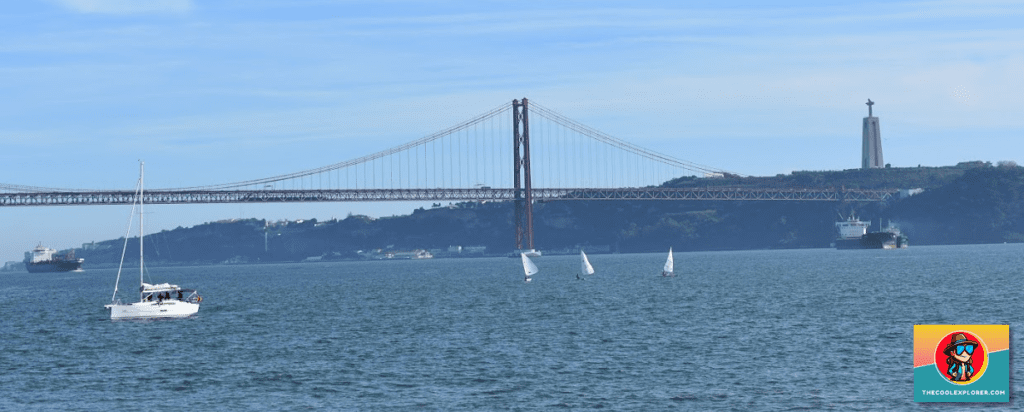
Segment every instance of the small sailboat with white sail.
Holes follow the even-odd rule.
[[[111,303],[105,306],[109,311],[112,320],[120,320],[188,317],[198,312],[202,298],[197,291],[190,289],[184,289],[168,283],[156,284],[145,283],[144,278],[143,249],[143,187],[144,163],[140,163],[140,176],[136,192],[138,201],[139,221],[139,265],[140,275],[139,302],[131,303],[123,303],[117,298],[118,286],[124,261],[124,256],[127,249],[128,233],[126,233],[123,251]],[[131,231],[131,218],[130,216],[127,232]],[[131,216],[135,214],[135,204],[133,204]]]
[[[521,253],[521,257],[524,269],[525,275],[524,281],[528,283],[532,280],[531,276],[539,272],[539,269],[525,253]]]
[[[674,261],[673,257],[672,248],[670,247],[666,261],[664,265],[662,273],[661,273],[663,277],[675,277],[674,270]]]
[[[580,254],[581,264],[581,268],[580,272],[584,275],[590,275],[595,273],[594,269],[587,257],[584,251],[581,248]],[[577,274],[577,279],[582,279],[579,274]]]

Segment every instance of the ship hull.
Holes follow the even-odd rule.
[[[84,259],[79,259],[77,260],[57,261],[29,262],[25,262],[26,270],[31,273],[66,272],[80,270]]]
[[[116,304],[106,305],[110,312],[111,320],[145,319],[166,318],[180,318],[192,316],[198,312],[200,304],[175,300],[166,300],[157,302],[147,301],[128,304]]]
[[[864,235],[859,238],[849,238],[837,239],[835,242],[835,249],[898,249],[907,248],[908,244],[906,236],[901,235],[889,232],[872,232]]]

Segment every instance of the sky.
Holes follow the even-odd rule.
[[[860,167],[861,121],[870,97],[880,121],[885,161],[896,167],[953,165],[968,160],[1024,162],[1024,5],[1010,1],[822,2],[539,1],[255,0],[26,0],[0,7],[0,183],[75,189],[132,189],[137,178],[139,159],[146,162],[146,188],[168,188],[244,181],[311,169],[360,157],[423,137],[523,96],[606,134],[686,160],[747,175],[772,175],[800,170],[840,170]],[[129,206],[0,207],[0,261],[22,260],[23,253],[40,243],[58,249],[124,236]],[[279,220],[345,218],[349,213],[383,216],[405,214],[422,205],[410,203],[329,203],[269,205],[156,205],[146,208],[147,233],[237,217]]]

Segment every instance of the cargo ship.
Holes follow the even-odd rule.
[[[851,214],[847,220],[835,223],[838,231],[838,237],[833,244],[836,249],[900,249],[907,248],[909,244],[908,239],[899,229],[891,225],[879,232],[868,232],[871,223],[861,221],[852,214]]]
[[[28,272],[33,273],[57,272],[80,271],[84,258],[75,258],[73,249],[65,254],[58,254],[55,249],[47,248],[40,244],[30,252],[25,252],[25,266]]]

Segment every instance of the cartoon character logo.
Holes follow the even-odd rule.
[[[935,357],[936,365],[947,379],[959,385],[965,385],[977,380],[984,372],[985,368],[986,350],[983,342],[971,333],[964,331],[957,331],[949,334],[938,343]]]

